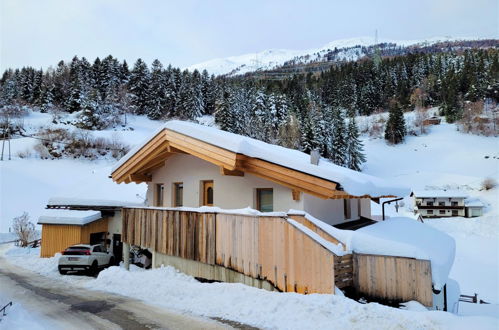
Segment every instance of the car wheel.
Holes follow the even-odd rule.
[[[98,272],[98,265],[97,261],[94,261],[91,266],[89,270],[89,274],[92,276],[96,276]]]
[[[113,257],[111,257],[109,261],[108,267],[116,265],[115,264],[115,258]]]

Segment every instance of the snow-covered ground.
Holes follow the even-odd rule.
[[[494,305],[476,305],[460,303],[460,315],[486,315],[495,317],[496,322],[486,318],[463,318],[439,312],[402,311],[374,304],[363,305],[342,297],[326,295],[301,295],[268,292],[236,284],[202,284],[169,268],[144,272],[136,268],[130,274],[116,267],[103,271],[97,279],[80,276],[60,276],[56,269],[57,258],[40,259],[38,249],[11,249],[8,258],[13,261],[24,260],[21,264],[43,275],[74,283],[74,285],[116,292],[146,300],[150,303],[197,314],[224,317],[263,327],[309,328],[312,319],[315,328],[329,328],[333,322],[340,328],[371,328],[374,323],[376,327],[403,328],[497,328],[499,317],[499,189],[480,191],[483,178],[491,177],[499,181],[499,138],[466,135],[456,131],[456,125],[445,124],[433,126],[428,134],[416,137],[409,136],[404,144],[389,147],[383,139],[363,138],[368,161],[364,169],[365,173],[388,179],[396,178],[403,184],[418,190],[431,189],[464,189],[469,196],[479,198],[486,206],[484,217],[474,219],[462,218],[437,219],[425,221],[430,225],[449,234],[456,240],[456,258],[449,277],[458,281],[463,294],[478,293],[480,298]],[[128,184],[116,185],[107,177],[115,161],[109,159],[97,161],[63,159],[59,160],[43,160],[35,158],[18,159],[17,152],[32,146],[37,142],[29,137],[12,140],[13,160],[0,162],[0,232],[7,232],[13,218],[27,211],[35,223],[51,196],[65,197],[99,195],[115,200],[125,199],[141,203],[145,194],[145,185]],[[92,132],[95,136],[108,137],[118,136],[132,147],[141,142],[163,123],[133,116],[129,119],[132,129]],[[36,131],[37,127],[50,125],[51,117],[45,114],[33,113],[24,119],[30,131]],[[161,277],[160,284],[150,289],[138,288],[135,284],[140,277],[142,283],[151,283]],[[407,215],[410,207],[408,198],[398,215]],[[373,214],[381,214],[381,208],[373,203]],[[394,216],[394,208],[390,206],[387,214]],[[212,123],[209,117],[203,121]]]
[[[0,329],[27,329],[34,330],[59,329],[59,327],[55,326],[50,320],[40,315],[34,310],[27,310],[22,304],[18,303],[11,297],[4,295],[0,291],[0,308],[12,301],[14,305],[7,307],[6,311],[7,315],[3,316],[0,312]]]
[[[492,178],[499,182],[499,138],[464,134],[456,130],[456,125],[444,123],[440,125],[430,127],[428,134],[419,136],[408,136],[403,144],[395,146],[388,146],[383,139],[364,139],[367,162],[364,169],[366,173],[385,178],[397,178],[402,183],[411,187],[415,190],[428,190],[459,189],[471,197],[477,198],[485,205],[484,216],[476,218],[463,218],[459,217],[425,220],[430,225],[449,234],[456,242],[456,257],[449,276],[459,283],[462,294],[472,295],[478,293],[479,298],[495,305],[476,305],[460,303],[460,313],[467,315],[483,314],[499,316],[499,187],[488,191],[482,190],[482,183],[485,178]],[[412,209],[411,198],[406,198],[399,214],[408,215]],[[381,214],[381,206],[373,203],[373,214]],[[387,214],[395,216],[394,205],[390,205]]]
[[[416,302],[409,304],[409,311],[387,307],[376,303],[362,304],[340,295],[315,294],[307,295],[272,292],[240,284],[220,283],[201,283],[171,267],[164,267],[152,270],[145,270],[132,266],[130,272],[118,267],[111,267],[101,272],[97,278],[75,275],[59,275],[57,268],[57,257],[41,259],[37,257],[39,249],[10,248],[4,256],[11,262],[43,275],[87,289],[94,289],[116,293],[140,299],[151,304],[181,312],[211,317],[218,317],[237,321],[263,328],[288,329],[381,329],[463,329],[471,326],[481,329],[493,329],[499,325],[499,320],[487,317],[462,317],[443,312],[428,311]]]
[[[111,159],[97,160],[79,160],[69,159],[43,160],[33,157],[21,159],[17,154],[32,148],[38,141],[32,138],[16,138],[11,141],[11,150],[12,160],[0,162],[0,233],[7,233],[13,218],[19,216],[24,212],[28,212],[32,221],[36,222],[41,212],[46,207],[49,197],[60,197],[100,198],[110,200],[121,200],[139,203],[144,201],[146,189],[146,184],[127,184],[117,185],[108,178],[115,160]],[[132,146],[141,142],[162,123],[158,121],[153,121],[141,116],[129,116],[128,120],[129,124],[125,130],[112,129],[90,132],[92,136],[110,138],[117,135],[121,141]],[[53,124],[51,115],[32,111],[23,121],[28,134],[36,133],[40,127],[61,128],[75,130],[73,125]],[[133,126],[133,131],[127,128]],[[65,120],[72,120],[70,116]]]

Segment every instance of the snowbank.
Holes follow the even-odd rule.
[[[194,123],[176,120],[167,122],[147,140],[140,144],[117,162],[112,171],[118,168],[136,153],[151,139],[164,129],[176,132],[236,153],[263,160],[334,182],[339,183],[343,189],[351,195],[360,196],[364,195],[377,196],[404,196],[409,194],[410,190],[398,184],[394,184],[381,179],[336,165],[324,159],[320,160],[319,165],[310,164],[310,156],[302,152],[266,143],[255,139],[223,131],[213,127],[209,127]]]
[[[46,316],[39,315],[36,311],[28,310],[21,304],[15,301],[12,297],[8,297],[4,295],[0,295],[0,306],[2,307],[9,302],[13,302],[12,306],[7,307],[6,311],[6,315],[0,314],[0,329],[28,329],[32,330],[59,329],[61,328],[52,323]]]
[[[454,261],[455,255],[455,242],[453,238],[446,234],[427,225],[411,219],[405,218],[392,218],[387,220],[362,228],[354,232],[352,238],[350,247],[354,252],[370,254],[396,256],[406,257],[427,260],[431,260],[432,278],[434,289],[440,289],[446,284],[449,273]]]
[[[271,329],[331,329],[332,327],[341,329],[445,329],[467,328],[496,329],[497,321],[487,317],[459,317],[448,313],[423,310],[419,311],[405,311],[374,303],[362,304],[340,295],[318,294],[303,295],[294,293],[286,293],[272,292],[240,284],[222,283],[201,283],[171,267],[163,267],[151,270],[145,270],[132,265],[129,272],[119,267],[111,267],[100,272],[97,278],[71,275],[60,276],[57,269],[57,256],[52,258],[39,258],[39,249],[31,249],[14,247],[5,254],[8,261],[48,277],[87,289],[107,291],[142,300],[147,303],[181,312],[210,317],[217,317],[241,322],[257,327]]]
[[[75,210],[55,209],[48,209],[43,211],[38,220],[37,224],[56,224],[77,225],[82,226],[102,218],[101,211],[86,210],[88,211]]]

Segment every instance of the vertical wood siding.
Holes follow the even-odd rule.
[[[123,242],[152,249],[161,253],[210,264],[223,266],[254,278],[267,280],[280,290],[304,293],[334,293],[334,255],[322,246],[280,217],[258,217],[243,215],[204,213],[172,210],[143,209],[123,209]]]
[[[404,301],[416,300],[427,306],[432,306],[430,261],[398,257],[359,255],[337,256],[281,217],[269,217],[214,213],[203,213],[183,211],[172,209],[137,209],[123,209],[123,242],[151,249],[164,254],[202,262],[211,265],[220,265],[251,277],[268,281],[281,291],[305,293],[333,293],[335,285],[339,287],[354,286],[356,290],[368,296],[384,299]],[[309,221],[293,218],[333,243],[339,242]]]
[[[353,253],[354,267],[354,287],[361,293],[369,297],[379,298],[388,300],[399,301],[406,301],[415,300],[426,306],[433,306],[432,289],[431,264],[429,260],[422,260],[410,258],[387,256],[360,254]]]
[[[91,223],[85,226],[69,225],[64,225],[42,224],[42,241],[40,255],[42,257],[52,257],[56,253],[60,252],[70,246],[76,244],[90,244],[90,233],[107,232],[108,228],[108,219],[105,218]]]

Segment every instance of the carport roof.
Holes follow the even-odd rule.
[[[98,220],[102,218],[102,215],[100,211],[88,210],[83,211],[77,210],[55,209],[46,209],[39,218],[37,224],[49,224],[72,225],[77,225],[82,226]]]

